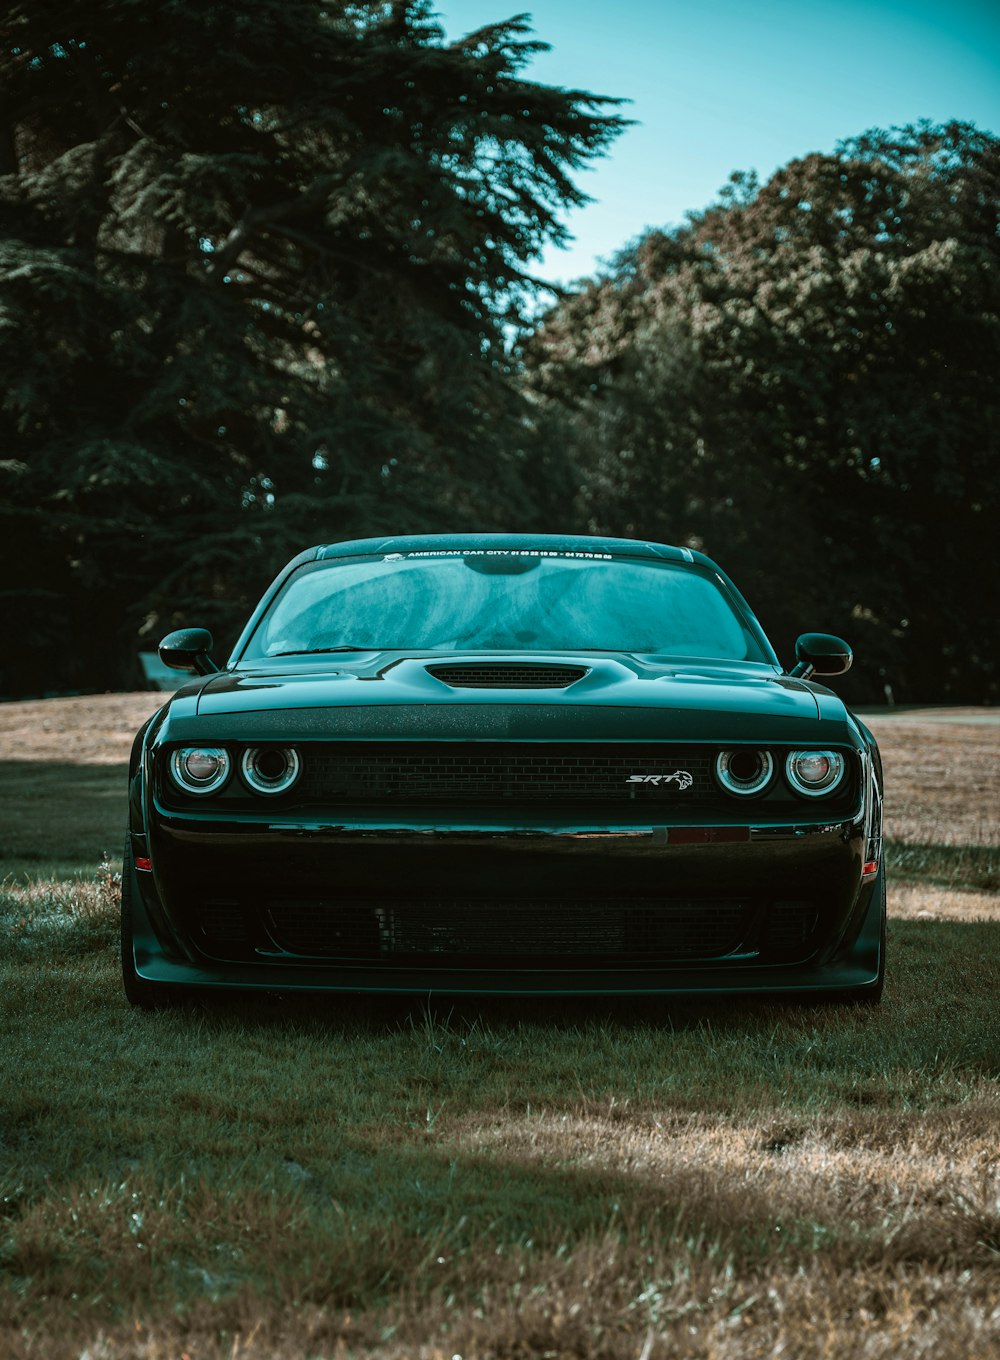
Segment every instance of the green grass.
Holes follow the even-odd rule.
[[[91,876],[96,863],[104,853],[120,855],[126,823],[127,773],[117,764],[65,764],[54,762],[0,761],[0,879],[56,881]]]
[[[919,882],[952,890],[1000,891],[1000,847],[989,845],[950,845],[916,844],[888,839],[885,845],[886,866],[891,881],[897,883]]]
[[[628,1269],[604,1283],[599,1326],[570,1328],[578,1354],[636,1354],[649,1327],[675,1328],[666,1299],[685,1294],[673,1275],[704,1276],[706,1295],[688,1298],[693,1317],[746,1308],[755,1289],[862,1267],[887,1282],[903,1273],[986,1282],[1000,1260],[1000,1207],[981,1149],[995,1145],[1000,1057],[1000,923],[892,922],[888,995],[881,1010],[740,1004],[511,1004],[441,1008],[350,1000],[202,1006],[151,1015],[130,1011],[120,993],[116,952],[116,884],[106,871],[100,882],[10,887],[0,897],[0,969],[4,1042],[0,1119],[0,1320],[0,1353],[80,1354],[81,1346],[59,1351],[51,1310],[76,1339],[104,1334],[129,1355],[137,1323],[177,1338],[193,1327],[204,1354],[219,1355],[257,1322],[273,1340],[280,1317],[353,1318],[336,1333],[365,1349],[384,1335],[402,1346],[413,1325],[457,1333],[489,1315],[510,1330],[528,1291],[550,1336],[554,1278],[581,1307],[609,1252]],[[879,1159],[929,1154],[944,1143],[952,1155],[926,1203],[892,1176],[882,1185]],[[826,1158],[847,1146],[858,1173],[846,1188],[803,1189],[801,1157]],[[623,1309],[627,1324],[613,1346],[601,1330]],[[673,1144],[703,1149],[702,1162],[670,1158]]]

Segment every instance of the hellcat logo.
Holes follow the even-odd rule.
[[[676,784],[679,790],[686,790],[693,785],[693,776],[687,770],[678,770],[669,774],[633,774],[627,777],[626,782],[634,784],[646,784],[659,785],[672,783]]]

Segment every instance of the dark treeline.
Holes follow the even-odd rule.
[[[591,526],[698,546],[722,560],[754,604],[780,653],[790,660],[792,640],[804,624],[846,635],[856,647],[856,671],[838,688],[858,699],[879,699],[886,683],[901,701],[988,700],[997,689],[998,596],[995,542],[1000,493],[1000,139],[957,124],[875,131],[841,144],[833,155],[806,155],[760,185],[753,176],[736,175],[718,203],[673,232],[650,232],[621,253],[610,273],[554,308],[527,344],[528,380],[545,405],[559,411]]]
[[[538,46],[519,19],[446,43],[427,1],[255,0],[238,8],[196,0],[32,4],[8,4],[0,66],[0,524],[7,645],[0,660],[0,692],[8,695],[134,684],[137,653],[182,622],[212,627],[223,653],[257,594],[287,557],[306,544],[372,533],[473,527],[608,532],[703,547],[738,579],[786,657],[798,630],[842,631],[859,657],[845,695],[879,700],[887,682],[901,701],[989,699],[996,692],[996,586],[991,561],[1000,476],[997,375],[1000,371],[999,140],[964,124],[877,132],[792,163],[766,184],[737,175],[718,203],[671,232],[650,232],[624,250],[605,273],[538,314],[538,287],[526,272],[581,195],[572,178],[623,126],[612,99],[537,85],[524,72]]]

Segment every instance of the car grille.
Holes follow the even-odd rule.
[[[763,934],[764,946],[768,952],[780,957],[799,957],[812,939],[821,916],[815,905],[803,902],[777,902],[772,904],[768,912]]]
[[[248,938],[244,912],[239,902],[230,900],[219,900],[205,903],[201,909],[199,924],[201,935],[217,948],[227,946],[247,946]]]
[[[203,901],[198,908],[200,946],[208,955],[221,959],[257,959],[278,953],[293,958],[405,966],[423,961],[430,966],[497,965],[565,968],[654,967],[697,961],[784,962],[804,959],[814,947],[821,914],[814,904],[803,902],[762,903],[752,899],[564,898],[426,898],[365,899],[275,898]]]
[[[609,958],[624,960],[718,958],[737,950],[748,921],[749,904],[743,901],[583,900],[536,899],[496,900],[423,899],[414,901],[384,900],[377,902],[272,902],[266,912],[268,927],[279,947],[299,955],[397,958],[447,955],[452,958],[586,960],[605,965]]]
[[[587,674],[587,668],[561,665],[517,665],[484,663],[427,667],[428,673],[454,688],[564,689]]]
[[[422,744],[343,743],[331,749],[314,748],[307,755],[300,793],[314,802],[442,803],[494,805],[508,801],[520,803],[599,803],[668,802],[680,807],[711,804],[732,808],[732,800],[721,793],[711,773],[711,755],[703,748],[665,746],[546,745],[483,742]]]

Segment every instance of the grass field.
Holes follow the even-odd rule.
[[[155,1015],[130,1012],[117,978],[117,865],[99,869],[101,853],[121,844],[128,737],[156,698],[141,694],[0,706],[0,1016],[0,1357],[88,1360],[263,1360],[267,1357],[633,1357],[926,1357],[957,1360],[1000,1354],[1000,853],[996,811],[1000,727],[964,714],[872,718],[886,758],[890,879],[889,976],[882,1008],[776,1006],[762,1003],[466,1004],[447,1009],[346,1000],[201,1006]]]

